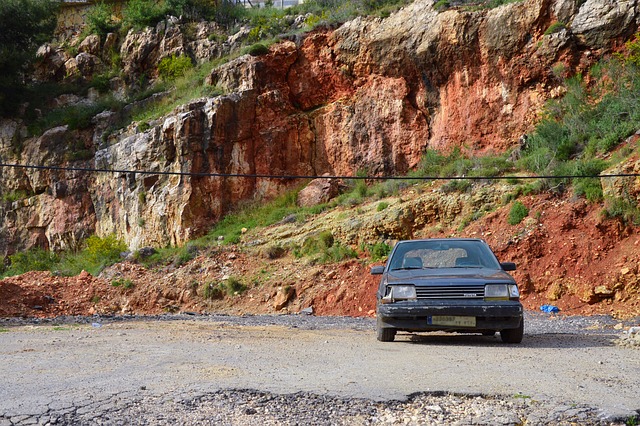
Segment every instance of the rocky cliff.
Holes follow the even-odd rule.
[[[0,127],[0,159],[4,163],[147,171],[143,173],[88,173],[77,171],[0,168],[0,190],[4,201],[0,205],[0,253],[6,255],[34,244],[54,249],[73,248],[87,235],[115,233],[133,249],[148,245],[180,244],[201,233],[239,202],[267,198],[300,181],[262,178],[193,176],[187,173],[282,175],[352,175],[361,169],[377,175],[403,174],[416,165],[426,147],[447,150],[458,146],[471,155],[507,150],[516,146],[520,137],[531,129],[546,99],[563,94],[563,77],[582,71],[635,33],[640,15],[636,1],[585,0],[529,0],[482,11],[451,10],[436,12],[432,0],[419,0],[387,18],[359,18],[334,29],[320,30],[273,45],[268,54],[257,57],[246,55],[213,70],[205,83],[223,89],[226,95],[193,100],[164,117],[145,123],[136,123],[116,133],[107,133],[115,118],[108,111],[96,117],[90,130],[70,130],[68,125],[51,129],[37,137],[26,137],[25,122],[4,119]],[[141,73],[153,76],[158,59],[183,51],[203,61],[222,52],[202,33],[203,38],[191,42],[182,36],[181,26],[164,24],[140,33],[131,32],[118,46],[124,62],[124,80],[133,83]],[[89,75],[99,69],[106,51],[114,46],[112,39],[85,45],[76,57],[66,58],[60,50],[43,49],[44,77],[61,78],[69,74]],[[554,22],[561,22],[556,31],[547,31]]]

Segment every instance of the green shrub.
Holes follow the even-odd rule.
[[[625,45],[627,52],[626,58],[624,55],[622,57],[625,62],[633,65],[640,68],[640,33],[637,33],[633,40],[628,41]]]
[[[354,250],[347,246],[339,242],[337,242],[323,252],[320,258],[321,263],[334,262],[339,262],[346,259],[351,258],[356,258],[357,254]]]
[[[121,287],[125,289],[132,289],[135,285],[132,280],[123,278],[119,278],[111,281],[111,286],[116,287]]]
[[[164,2],[158,2],[154,0],[128,0],[125,4],[124,9],[122,13],[123,17],[123,22],[126,27],[132,27],[138,29],[150,26],[155,26],[156,24],[164,19],[167,12],[166,6]]]
[[[49,270],[68,276],[76,275],[84,270],[95,276],[106,267],[118,262],[121,258],[121,253],[128,249],[125,244],[112,235],[104,238],[92,236],[86,240],[84,249],[76,253],[64,253],[60,255],[38,248],[22,253],[18,253],[10,257],[11,265],[4,275],[17,275],[33,270]]]
[[[335,240],[330,231],[324,231],[314,236],[308,237],[304,242],[302,247],[298,247],[293,250],[294,256],[298,257],[309,256],[322,263],[331,262],[337,262],[349,258],[353,258],[357,257],[357,253],[352,249]]]
[[[449,181],[440,188],[446,193],[457,192],[464,193],[471,189],[472,185],[470,180],[466,179],[455,179]]]
[[[88,259],[95,262],[109,262],[114,263],[118,261],[121,253],[127,250],[126,244],[122,241],[118,239],[113,234],[102,238],[95,235],[88,238],[86,242],[86,249],[85,249]]]
[[[101,238],[95,235],[88,238],[85,243],[85,248],[76,254],[70,253],[63,256],[59,265],[57,265],[61,273],[68,276],[76,275],[84,270],[93,275],[99,274],[103,269],[120,261],[121,259],[121,254],[127,250],[126,244],[112,235]]]
[[[373,261],[383,260],[388,256],[392,248],[387,244],[383,242],[379,242],[374,245],[368,247],[368,250]]]
[[[50,41],[56,28],[57,12],[60,2],[48,0],[1,0],[0,6],[0,115],[7,114],[13,116],[19,110],[18,106],[25,101],[24,97],[28,91],[24,84],[23,74],[25,70],[35,59],[35,52],[42,43]]]
[[[111,105],[106,100],[103,102],[99,102],[93,105],[72,105],[67,107],[54,109],[30,123],[28,131],[32,134],[40,134],[48,129],[58,125],[68,125],[70,130],[86,129],[91,126],[92,119],[100,112],[110,108]]]
[[[113,5],[108,5],[103,1],[101,1],[92,5],[89,9],[86,16],[86,22],[87,26],[86,31],[90,34],[95,34],[99,35],[103,38],[109,33],[117,31],[119,24],[114,17],[115,17],[115,11]]]
[[[542,119],[528,139],[526,147],[518,164],[522,167],[539,174],[552,175],[562,175],[561,170],[571,170],[573,162],[577,159],[581,162],[588,162],[611,151],[640,127],[640,103],[635,99],[640,88],[640,67],[633,65],[636,48],[632,42],[625,54],[620,54],[613,58],[602,60],[591,68],[589,81],[596,81],[596,84],[587,84],[579,74],[565,81],[567,92],[563,98],[549,101],[545,106]],[[596,185],[587,185],[589,189],[578,188],[579,193],[589,193],[591,199],[599,199]],[[636,49],[640,51],[640,41]],[[580,186],[585,184],[575,182]]]
[[[178,56],[172,55],[172,56],[163,58],[158,65],[158,73],[161,78],[166,81],[172,81],[185,75],[187,71],[193,68],[192,60],[187,56]]]
[[[363,179],[359,179],[356,184],[355,191],[358,196],[362,198],[368,197],[369,193],[369,188],[365,180]]]
[[[383,182],[378,183],[370,190],[379,198],[384,198],[390,196],[396,195],[403,189],[407,188],[413,182],[410,180],[389,179]]]
[[[529,211],[527,207],[519,201],[515,201],[512,205],[508,217],[508,224],[513,226],[518,224],[528,215]]]
[[[296,201],[299,190],[295,189],[284,194],[269,202],[261,204],[246,204],[238,208],[236,212],[228,214],[211,229],[207,235],[208,240],[218,241],[221,236],[225,244],[236,243],[240,240],[243,228],[251,229],[260,226],[268,226],[281,221],[286,217],[292,214],[300,213],[306,210],[297,206]],[[311,207],[309,211],[314,210]]]
[[[607,198],[605,201],[605,208],[602,213],[605,218],[610,219],[616,218],[626,225],[633,225],[637,226],[640,225],[640,210],[638,207],[637,202],[622,198]]]
[[[197,256],[198,252],[207,245],[203,242],[198,240],[194,240],[189,242],[185,245],[176,249],[176,250],[173,254],[173,264],[176,266],[180,266],[192,260]]]
[[[331,231],[324,231],[319,234],[318,238],[323,247],[327,248],[331,247],[334,244],[335,240]]]
[[[107,93],[110,89],[110,78],[108,74],[100,74],[94,76],[91,81],[90,85],[101,93]]]
[[[580,196],[584,196],[588,202],[593,203],[600,203],[603,199],[603,192],[601,184],[599,178],[592,178],[590,179],[580,179],[576,180],[574,184],[575,190],[576,195]]]
[[[11,203],[19,200],[27,198],[28,196],[27,192],[23,190],[17,190],[2,195],[1,199],[2,201]]]
[[[519,2],[523,0],[491,0],[486,2],[485,3],[486,7],[489,8],[495,8],[506,4]]]
[[[225,294],[231,296],[243,293],[248,288],[240,280],[234,277],[230,277],[222,282],[216,284],[212,282],[210,282],[203,284],[201,291],[203,298],[211,300],[224,298]]]
[[[440,0],[434,4],[433,8],[438,11],[442,11],[447,9],[451,6],[450,5],[449,1],[445,0]]]
[[[202,285],[202,294],[203,298],[211,300],[218,299],[222,299],[224,296],[224,290],[220,285],[209,282]]]
[[[548,28],[544,33],[544,35],[551,35],[551,34],[559,32],[566,28],[566,24],[562,22],[558,21],[554,21]]]
[[[53,269],[59,261],[59,258],[56,254],[38,247],[24,252],[20,252],[9,256],[10,262],[10,266],[3,276],[8,276],[19,275],[31,271],[47,271]]]
[[[310,14],[309,15],[305,20],[305,26],[310,29],[313,29],[323,21],[327,19],[327,17],[326,12],[323,11],[320,15]]]
[[[264,249],[263,254],[266,258],[271,259],[271,260],[281,258],[286,253],[286,249],[279,245],[271,244],[273,245],[270,245]]]
[[[603,200],[603,191],[599,177],[586,177],[584,178],[578,178],[574,179],[574,191],[577,196],[584,196],[590,203],[596,203]],[[580,160],[574,161],[574,170],[572,174],[576,175],[591,176],[597,176],[606,169],[607,165],[605,161],[598,159],[594,159],[590,160]]]
[[[240,280],[234,277],[229,277],[224,283],[223,285],[228,295],[234,295],[243,293],[248,288]]]
[[[204,19],[205,20],[209,20],[215,16],[216,12],[220,7],[222,3],[228,3],[235,4],[232,2],[218,2],[214,0],[165,0],[165,2],[167,13],[176,16],[183,16],[191,20],[196,21]]]
[[[310,255],[320,253],[327,250],[333,246],[334,242],[334,237],[330,231],[324,231],[314,236],[308,237],[303,243],[301,250],[298,251],[299,255]]]
[[[269,52],[269,48],[263,44],[261,43],[257,43],[252,45],[248,48],[247,49],[246,53],[247,53],[252,56],[259,56],[270,53]]]
[[[379,212],[386,209],[389,205],[389,203],[387,202],[382,202],[378,203],[378,204],[375,210]]]
[[[427,149],[423,155],[419,164],[415,171],[409,173],[409,177],[436,178],[441,178],[463,176],[469,176],[474,177],[485,176],[489,177],[498,176],[506,172],[515,170],[512,162],[508,160],[507,154],[495,155],[488,155],[480,157],[469,158],[463,154],[460,148],[456,146],[447,156],[433,149]],[[463,191],[469,188],[470,181],[459,185],[456,183],[452,183],[451,190]]]

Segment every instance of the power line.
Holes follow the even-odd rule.
[[[97,168],[31,165],[0,163],[0,168],[10,168],[72,172],[128,174],[181,176],[198,177],[241,178],[256,178],[290,180],[295,179],[314,179],[321,178],[326,179],[379,180],[516,180],[539,179],[561,179],[594,178],[640,177],[640,173],[624,173],[589,175],[537,175],[529,176],[525,175],[507,176],[449,176],[445,177],[439,176],[360,176],[326,175],[322,176],[316,175],[286,175],[264,174],[230,173],[203,173],[162,171],[115,169]]]

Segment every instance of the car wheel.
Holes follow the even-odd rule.
[[[383,342],[393,342],[396,334],[396,330],[394,329],[378,327],[377,330],[377,340]]]
[[[521,319],[520,324],[517,328],[513,329],[507,329],[500,331],[501,339],[504,343],[519,343],[522,341],[524,332],[524,319]]]

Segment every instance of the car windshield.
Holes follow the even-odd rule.
[[[495,256],[484,242],[479,240],[424,240],[420,241],[407,241],[399,243],[395,249],[389,264],[390,270],[409,269],[440,268],[483,268],[500,269],[500,265]]]

